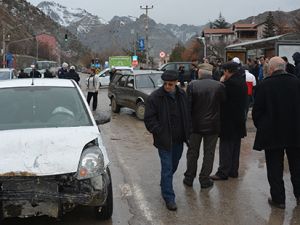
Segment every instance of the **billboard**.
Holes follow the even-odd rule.
[[[113,56],[109,57],[109,65],[110,67],[121,66],[126,66],[131,67],[131,56]]]

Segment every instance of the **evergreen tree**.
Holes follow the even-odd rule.
[[[177,43],[174,49],[173,48],[171,55],[170,53],[170,57],[169,61],[174,62],[178,61],[182,61],[182,55],[185,50],[185,48],[181,43]]]
[[[275,28],[274,18],[271,11],[268,15],[265,22],[265,26],[263,32],[263,37],[265,38],[272,37],[276,35]]]
[[[220,29],[227,28],[231,25],[227,22],[226,21],[224,17],[223,17],[221,13],[219,14],[219,18],[217,19],[212,23],[212,27],[216,29]]]

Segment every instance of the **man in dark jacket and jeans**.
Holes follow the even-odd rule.
[[[197,163],[199,156],[199,152],[202,138],[204,142],[204,153],[202,167],[199,177],[201,188],[207,188],[212,186],[213,182],[209,177],[213,169],[214,155],[220,129],[220,105],[225,99],[225,87],[221,82],[213,80],[211,71],[199,69],[198,74],[199,79],[192,82],[188,85],[187,92],[192,122],[192,134],[190,138],[190,145],[187,151],[187,168],[183,182],[186,186],[192,186],[194,178],[196,177],[197,171]]]
[[[300,205],[300,129],[300,81],[293,75],[285,72],[285,62],[279,57],[272,57],[269,63],[269,76],[258,87],[256,91],[254,104],[252,112],[253,121],[257,129],[254,145],[254,149],[259,151],[264,150],[266,159],[267,175],[270,186],[271,198],[268,199],[269,204],[278,208],[285,208],[285,191],[283,178],[284,160],[284,153],[286,153],[295,197],[298,205]]]
[[[162,80],[165,82],[163,86],[152,93],[147,99],[144,119],[145,125],[149,132],[153,134],[154,144],[158,151],[161,162],[161,189],[162,195],[166,203],[166,207],[170,210],[176,210],[177,206],[175,202],[175,194],[173,188],[173,175],[176,171],[183,151],[183,143],[188,142],[190,127],[190,122],[187,103],[188,105],[187,97],[184,91],[177,87],[178,77],[176,71],[165,71],[162,75]]]

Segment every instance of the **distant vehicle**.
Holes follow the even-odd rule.
[[[24,68],[24,73],[28,73],[26,74],[30,75],[30,73],[32,70],[32,68],[31,67],[26,67],[28,68]]]
[[[191,78],[190,79],[191,73],[191,66],[192,62],[171,62],[164,64],[157,70],[162,71],[170,70],[177,71],[177,74],[180,65],[184,66],[184,75],[183,75],[185,83],[186,82],[190,82]]]
[[[49,61],[45,60],[43,61],[37,61],[36,63],[36,67],[39,72],[43,75],[47,68],[48,69],[53,73],[52,74],[56,76],[58,72],[59,68],[60,68],[58,63],[54,61]]]
[[[110,84],[108,90],[108,96],[111,101],[111,108],[113,112],[118,113],[121,107],[127,107],[135,110],[138,119],[143,120],[145,111],[145,103],[149,95],[156,89],[162,86],[163,82],[161,78],[162,72],[153,70],[134,70],[133,72],[127,73],[117,73],[113,80]]]
[[[74,80],[62,79],[14,79],[16,80],[0,81],[0,153],[3,158],[0,164],[0,185],[1,219],[12,217],[22,217],[41,216],[45,215],[50,217],[59,218],[65,213],[80,205],[91,207],[98,219],[109,219],[113,211],[113,201],[112,182],[109,167],[109,160],[98,126],[110,121],[110,115],[103,116],[95,120],[82,92]]]
[[[107,68],[103,70],[98,74],[99,78],[100,86],[108,86],[110,82],[110,71],[113,69],[111,68]],[[132,72],[133,70],[133,68],[132,67],[122,66],[118,66],[116,67],[112,67],[115,68],[117,72],[123,71],[127,71]]]
[[[0,80],[9,80],[17,78],[17,73],[15,69],[5,68],[0,68]]]

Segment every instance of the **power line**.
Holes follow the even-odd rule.
[[[146,7],[139,6],[141,7],[139,8],[146,11],[146,23],[145,27],[146,35],[146,64],[148,68],[149,66],[149,32],[148,34],[149,22],[148,11],[154,8],[153,5],[150,7],[149,8],[147,4]]]

